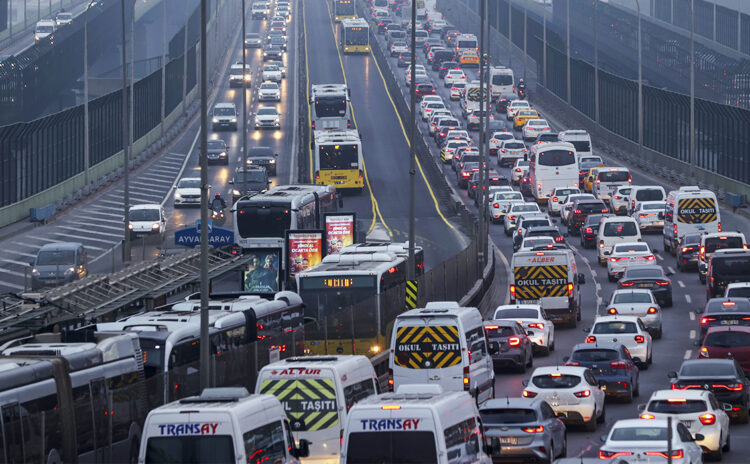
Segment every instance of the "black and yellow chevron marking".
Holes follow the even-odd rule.
[[[418,285],[418,281],[413,280],[406,281],[405,304],[406,309],[414,309],[417,307]]]
[[[514,275],[516,298],[518,300],[536,300],[545,297],[562,297],[568,295],[568,269],[567,265],[550,265],[546,266],[519,266],[514,268]]]
[[[402,367],[417,369],[434,369],[455,366],[461,362],[461,354],[459,334],[457,326],[412,326],[398,328],[395,351],[395,363]]]
[[[717,211],[715,202],[713,198],[689,198],[679,200],[678,205],[677,218],[679,222],[687,224],[697,224],[713,222],[717,220]]]
[[[338,415],[336,393],[333,379],[285,379],[283,380],[263,380],[261,387],[261,394],[272,394],[278,398],[283,405],[291,423],[300,422],[296,429],[304,431],[315,431],[329,428],[339,424]]]

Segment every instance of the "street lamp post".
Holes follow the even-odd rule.
[[[88,70],[88,51],[87,28],[87,17],[89,10],[96,2],[92,0],[88,5],[84,13],[84,95],[84,185],[89,186],[90,151],[89,116],[89,93]]]
[[[130,205],[129,184],[129,113],[127,93],[128,82],[127,78],[126,37],[126,15],[125,0],[121,0],[122,55],[122,132],[123,154],[124,194],[123,202],[124,208],[124,225],[123,262],[129,262],[131,258],[130,254],[131,250],[129,210]]]
[[[643,90],[642,67],[642,34],[641,15],[640,0],[635,0],[637,8],[637,43],[638,65],[638,117],[638,132],[639,154],[639,158],[642,158],[643,142]]]
[[[695,167],[697,162],[696,157],[695,126],[695,58],[694,35],[694,0],[689,0],[690,12],[690,127],[689,156],[691,168]]]
[[[566,0],[566,63],[567,61],[566,70],[566,81],[567,87],[566,91],[567,99],[567,103],[571,105],[571,53],[570,30],[570,4],[572,0]]]
[[[409,169],[409,247],[408,251],[409,259],[409,264],[407,268],[407,279],[412,281],[416,280],[415,257],[415,215],[416,211],[415,202],[416,150],[415,142],[416,130],[416,74],[415,70],[416,62],[416,1],[412,1],[411,8],[411,61],[410,100],[410,138]]]
[[[593,5],[593,23],[594,35],[594,71],[595,113],[595,120],[598,125],[600,120],[599,105],[599,75],[598,52],[598,21],[597,12],[598,0],[594,0]]]
[[[207,0],[200,0],[200,127],[200,150],[199,154],[200,164],[201,192],[201,223],[200,232],[201,236],[200,249],[200,341],[200,381],[201,391],[210,386],[210,374],[209,369],[210,355],[208,339],[208,296],[209,291],[208,270],[208,179],[207,146],[208,137],[207,114],[207,102],[208,98],[207,91],[207,55],[208,51],[206,25],[208,19],[207,8]]]
[[[484,112],[487,108],[485,100],[485,89],[486,67],[484,62],[485,36],[485,30],[484,23],[486,16],[486,0],[481,0],[480,15],[480,64],[479,79],[480,83],[479,100],[479,107],[480,111],[479,116],[479,183],[480,189],[474,194],[481,196],[485,186],[485,153],[484,149],[485,145],[484,141],[485,133],[484,128],[485,116]],[[478,231],[477,238],[479,263],[483,268],[485,253],[486,251],[483,246],[484,221],[485,217],[481,209],[478,216]],[[480,208],[486,205],[480,203]]]
[[[243,133],[241,141],[242,158],[243,162],[242,169],[246,169],[247,165],[247,155],[248,151],[246,147],[248,132],[247,90],[248,83],[246,77],[246,21],[246,4],[245,0],[241,0],[242,16],[242,54],[243,76],[242,98],[243,118]],[[248,176],[246,173],[243,177],[243,195],[247,193],[248,189]]]

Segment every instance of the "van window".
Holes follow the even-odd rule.
[[[564,150],[547,150],[538,154],[538,159],[537,161],[540,166],[560,166],[575,165],[575,156],[572,151]]]
[[[478,362],[484,358],[486,354],[485,335],[483,327],[479,327],[473,330],[468,331],[465,335],[469,349],[470,357],[472,363]]]
[[[607,237],[617,237],[634,236],[638,234],[636,224],[633,222],[609,222],[604,225],[603,235]]]
[[[598,178],[602,182],[627,182],[630,176],[629,171],[621,171],[610,171],[600,172]]]
[[[471,456],[476,455],[479,451],[479,447],[478,434],[474,433],[476,429],[476,419],[473,417],[445,429],[444,432],[444,437],[446,445],[448,460],[456,459],[464,455]]]
[[[570,140],[564,140],[567,142],[572,144],[577,152],[589,152],[591,151],[590,142],[587,140],[574,141]],[[600,163],[601,163],[601,160],[596,160]]]
[[[347,411],[360,400],[376,393],[372,378],[344,387],[344,394],[347,410]]]
[[[492,78],[492,85],[508,86],[513,85],[513,76],[506,74],[495,74]]]
[[[723,257],[717,258],[713,257],[711,260],[712,274],[717,277],[736,276],[746,276],[750,275],[750,258],[737,258]]]
[[[721,237],[709,237],[705,239],[705,253],[712,253],[717,250],[721,249],[736,248],[743,248],[744,245],[742,237],[734,236],[725,236]]]
[[[234,450],[232,437],[227,435],[218,435],[212,436],[205,435],[199,436],[152,437],[148,439],[145,460],[145,464],[174,464],[208,462],[219,464],[235,464]]]
[[[739,288],[735,288],[729,289],[726,296],[728,297],[732,297],[737,298],[737,297],[746,298],[750,298],[750,287],[737,287]]]
[[[243,434],[243,439],[246,457],[248,463],[257,463],[282,464],[285,462],[285,453],[286,447],[283,429],[281,422],[275,422],[257,428]]]
[[[261,382],[260,394],[272,394],[278,398],[283,406],[295,431],[317,431],[333,427],[339,424],[336,390],[333,378],[318,378],[307,377],[298,379],[268,379]]]
[[[432,463],[438,462],[434,433],[430,431],[405,431],[381,432],[358,432],[349,434],[346,463],[355,464],[375,464],[386,463],[399,464]]]
[[[660,201],[664,200],[664,193],[659,189],[638,189],[634,198],[638,201]]]
[[[444,368],[454,366],[460,363],[462,358],[458,328],[453,325],[444,325],[440,326],[400,326],[397,331],[394,361],[396,365],[407,368],[418,369]]]

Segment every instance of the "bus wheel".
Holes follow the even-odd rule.
[[[139,450],[139,441],[137,437],[133,437],[131,440],[130,452],[129,461],[130,464],[137,464],[138,462]]]
[[[54,449],[53,449],[49,452],[47,460],[47,464],[62,464],[62,461],[58,452]]]

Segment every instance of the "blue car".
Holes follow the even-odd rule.
[[[631,357],[626,347],[618,343],[581,343],[574,346],[570,357],[563,358],[566,365],[579,366],[590,368],[595,378],[607,396],[619,398],[632,402],[634,396],[639,396],[639,369]]]

